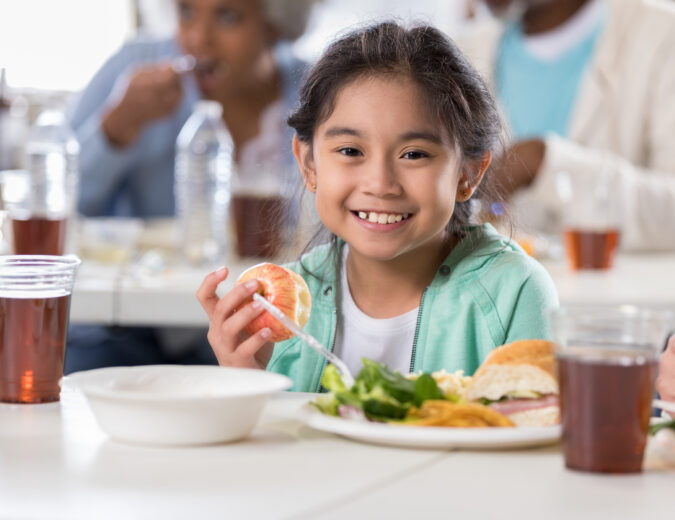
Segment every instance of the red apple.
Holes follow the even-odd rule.
[[[307,284],[301,276],[290,270],[272,263],[261,263],[246,270],[238,279],[236,285],[251,279],[258,279],[260,286],[258,292],[271,303],[278,308],[301,327],[308,321],[311,309],[311,296]],[[249,323],[246,329],[251,335],[266,327],[272,331],[271,342],[278,342],[291,338],[294,334],[280,323],[273,315],[265,311]]]

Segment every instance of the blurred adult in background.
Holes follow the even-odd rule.
[[[285,124],[285,114],[293,105],[305,65],[293,55],[289,44],[302,34],[314,0],[175,0],[178,22],[175,37],[167,39],[138,38],[126,44],[104,64],[75,102],[70,113],[70,122],[80,140],[82,152],[80,158],[81,179],[79,209],[85,216],[115,216],[158,217],[174,215],[173,174],[176,137],[190,114],[197,99],[204,98],[219,101],[223,107],[223,119],[234,139],[237,162],[255,161],[260,154],[275,155],[291,163],[290,145],[291,133]],[[180,74],[184,63],[178,57],[191,54],[196,60],[194,71]]]
[[[290,44],[302,34],[315,0],[176,0],[177,28],[174,37],[163,39],[140,37],[126,44],[106,62],[75,101],[69,112],[69,120],[81,144],[79,211],[86,216],[165,217],[174,215],[174,162],[176,138],[198,99],[216,100],[223,106],[223,119],[233,137],[237,167],[244,170],[261,162],[277,164],[280,172],[289,172],[283,164],[294,165],[290,146],[292,133],[284,121],[293,104],[306,65],[293,55]],[[65,372],[103,366],[174,362],[216,363],[203,331],[171,329],[77,326],[70,329]]]
[[[510,145],[504,157],[494,164],[518,226],[533,228],[545,226],[549,232],[558,230],[564,208],[555,188],[556,172],[567,171],[579,175],[609,174],[619,190],[623,213],[621,248],[636,250],[675,250],[675,147],[672,142],[675,128],[675,2],[665,0],[483,0],[498,17],[458,38],[460,44],[492,85],[510,126]]]

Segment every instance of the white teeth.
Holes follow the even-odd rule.
[[[399,222],[408,218],[411,215],[408,213],[400,214],[386,213],[366,212],[362,211],[358,211],[358,217],[362,219],[373,223],[384,224],[391,224]]]

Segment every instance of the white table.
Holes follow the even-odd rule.
[[[60,403],[40,405],[0,405],[0,519],[187,519],[354,519],[377,518],[406,519],[427,517],[476,520],[488,518],[551,519],[672,519],[675,465],[668,465],[649,450],[643,475],[607,476],[566,471],[558,446],[514,451],[456,451],[405,449],[362,444],[314,430],[302,424],[298,411],[308,397],[283,393],[271,400],[253,434],[242,442],[210,446],[169,448],[124,444],[109,440],[97,426],[82,394],[66,389]]]
[[[76,281],[71,310],[71,323],[98,323],[126,325],[190,326],[207,326],[207,318],[196,299],[195,292],[209,270],[175,266],[170,266],[156,274],[139,274],[128,266],[99,265],[85,259]],[[557,287],[562,305],[588,303],[606,305],[634,304],[675,309],[675,254],[655,254],[651,255],[619,255],[614,268],[608,271],[571,271],[564,261],[544,261],[543,265],[551,275]],[[231,259],[227,264],[231,272],[229,279],[221,285],[221,290],[226,290],[244,269],[259,261],[255,259],[243,260]]]
[[[655,253],[653,254],[619,254],[612,269],[605,271],[588,270],[572,271],[565,262],[560,260],[541,262],[554,280],[562,304],[578,304],[585,303],[605,305],[613,305],[630,304],[665,307],[675,309],[675,253]]]

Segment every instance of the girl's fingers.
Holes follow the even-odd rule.
[[[221,323],[231,317],[236,310],[244,307],[247,302],[251,300],[253,295],[259,287],[259,282],[254,279],[241,284],[236,285],[219,300],[213,309],[212,318],[217,323]]]
[[[248,363],[251,359],[257,364],[255,356],[262,348],[269,344],[269,339],[271,336],[271,332],[269,328],[264,328],[241,343],[235,350],[234,354],[241,362]]]
[[[226,267],[221,267],[221,268],[209,274],[205,277],[196,293],[197,298],[210,320],[213,318],[214,311],[219,299],[216,293],[217,285],[227,278],[229,271]]]
[[[240,307],[231,315],[221,321],[221,327],[222,335],[239,335],[251,321],[263,312],[265,311],[260,304],[254,301],[250,303],[244,304]],[[218,315],[218,310],[215,314],[216,318]]]

